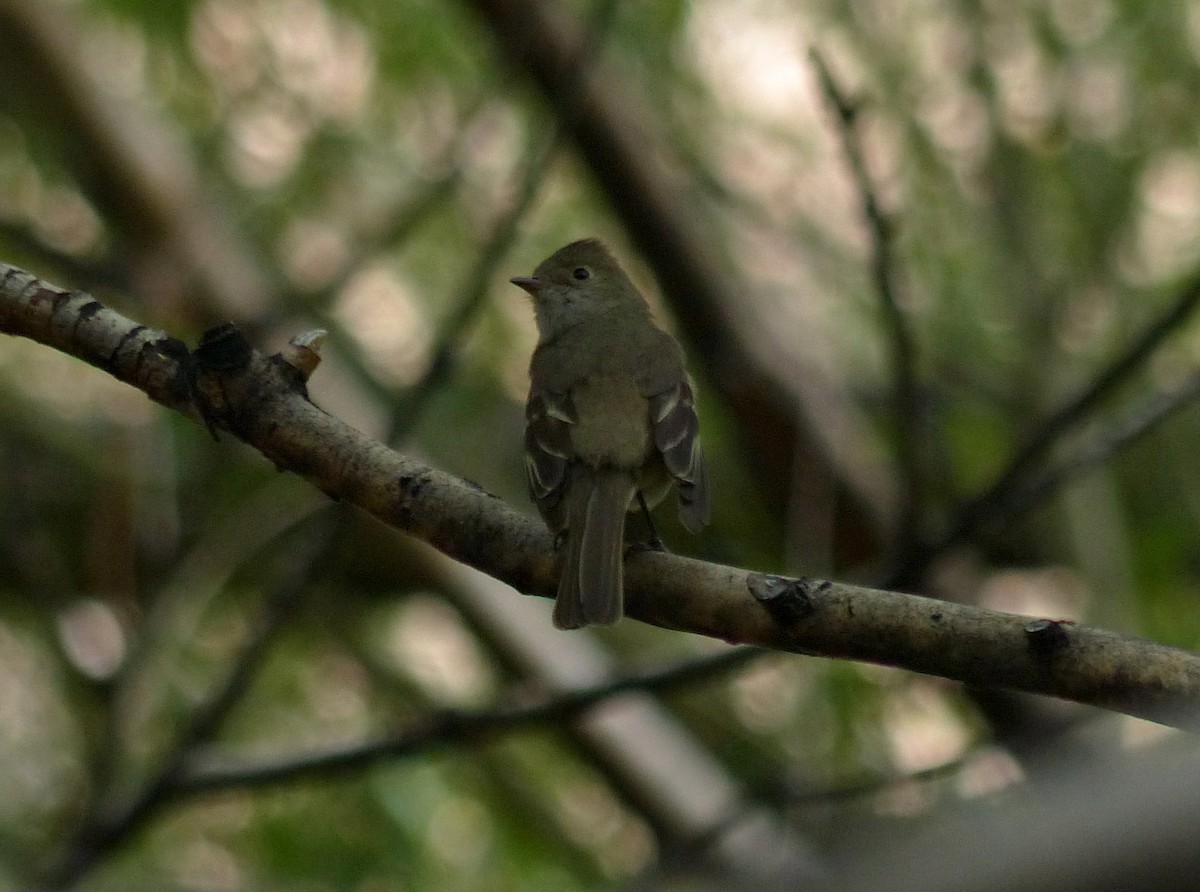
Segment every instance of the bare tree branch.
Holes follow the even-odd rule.
[[[465,331],[478,314],[500,263],[518,234],[520,222],[532,205],[559,144],[558,136],[553,135],[548,139],[541,140],[529,152],[516,196],[511,206],[496,224],[486,244],[469,272],[451,311],[434,342],[434,348],[426,371],[406,393],[400,406],[393,413],[387,440],[392,443],[402,441],[411,430],[431,397],[444,382],[450,370],[453,358]]]
[[[310,582],[310,570],[329,549],[335,540],[333,521],[327,515],[310,534],[304,554],[291,554],[285,577],[275,585],[255,628],[247,638],[223,681],[192,714],[190,720],[180,732],[149,781],[133,796],[123,799],[115,791],[120,785],[112,783],[99,792],[58,859],[41,880],[42,887],[49,890],[69,888],[93,866],[130,838],[171,799],[189,759],[198,748],[213,738],[231,711],[242,698],[277,635],[293,612]]]
[[[1013,456],[1006,467],[986,489],[963,504],[943,534],[906,555],[884,579],[887,586],[904,586],[918,578],[933,558],[955,544],[965,541],[995,522],[1005,511],[1008,504],[1018,500],[1013,493],[1040,487],[1033,479],[1032,471],[1061,440],[1063,436],[1093,413],[1105,399],[1140,370],[1169,337],[1187,323],[1200,306],[1200,281],[1193,281],[1182,291],[1165,311],[1137,338],[1088,384],[1054,411],[1040,424],[1027,442]],[[1129,439],[1118,437],[1122,445]]]
[[[820,53],[814,48],[811,55],[823,93],[835,113],[844,153],[862,203],[862,211],[869,233],[872,272],[891,355],[892,398],[891,405],[897,452],[903,481],[903,492],[898,520],[899,548],[903,551],[920,536],[924,482],[921,451],[922,433],[922,414],[918,392],[916,369],[916,345],[897,294],[893,255],[893,228],[878,200],[866,161],[855,132],[859,108],[840,88]]]
[[[947,809],[897,833],[894,827],[856,827],[856,835],[831,856],[825,891],[864,892],[885,888],[891,892],[996,892],[1037,889],[1042,892],[1122,892],[1126,890],[1183,890],[1192,888],[1200,867],[1200,852],[1194,842],[1200,795],[1195,779],[1200,763],[1194,741],[1187,740],[1141,752],[1125,752],[1118,758],[1060,766],[1055,775],[995,797],[985,797]]]
[[[661,627],[792,652],[875,662],[953,679],[969,684],[1046,694],[1170,723],[1187,724],[1200,712],[1200,656],[1083,625],[1040,620],[931,599],[837,583],[767,577],[741,569],[660,553],[635,553],[627,560],[627,611],[630,616]],[[255,448],[282,469],[295,471],[332,497],[347,502],[522,591],[549,597],[555,591],[555,559],[545,527],[473,485],[386,448],[313,405],[282,362],[260,355],[228,331],[225,351],[206,350],[206,365],[198,369],[179,341],[138,325],[83,293],[62,291],[6,264],[0,264],[0,331],[31,338],[82,359],[145,391],[155,401],[197,417],[195,394],[201,394],[209,417]]]
[[[1106,461],[1170,416],[1196,401],[1200,394],[1200,374],[1195,374],[1171,391],[1159,395],[1147,404],[1138,408],[1099,433],[1065,457],[1039,474],[1029,476],[1007,490],[1002,500],[995,503],[990,519],[992,526],[998,527],[1026,512],[1079,475]]]
[[[176,284],[196,288],[215,303],[219,317],[248,321],[260,315],[270,290],[266,277],[212,191],[204,188],[197,166],[174,128],[143,105],[108,94],[79,64],[84,28],[72,10],[13,0],[0,0],[0,78],[7,87],[0,95],[0,108],[23,115],[51,140],[85,192],[139,262],[156,262],[154,252],[164,252],[179,262],[187,280]]]
[[[211,759],[194,765],[176,784],[173,796],[183,797],[229,789],[265,786],[359,769],[383,761],[399,759],[458,744],[475,743],[536,724],[550,724],[576,717],[606,701],[628,693],[663,692],[720,676],[762,654],[761,649],[737,648],[650,673],[620,678],[591,688],[544,698],[535,703],[510,705],[479,711],[442,711],[421,724],[386,739],[332,751],[255,764],[222,764]]]

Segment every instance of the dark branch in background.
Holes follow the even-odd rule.
[[[764,653],[756,648],[736,648],[641,675],[625,677],[587,689],[546,698],[532,704],[503,706],[479,711],[444,711],[416,726],[384,740],[286,760],[240,765],[196,764],[177,782],[172,795],[183,797],[235,788],[250,788],[319,777],[364,768],[382,761],[405,758],[454,745],[483,742],[496,736],[541,724],[551,725],[575,717],[615,697],[632,693],[663,693],[723,676]]]
[[[579,691],[477,711],[443,711],[392,737],[360,745],[266,762],[241,763],[203,755],[228,715],[241,699],[272,643],[301,602],[305,589],[311,585],[313,568],[322,564],[338,542],[338,531],[349,527],[344,508],[329,512],[308,533],[301,549],[289,549],[288,576],[276,586],[266,604],[255,632],[248,638],[225,681],[199,709],[171,747],[160,768],[137,795],[123,803],[112,803],[110,794],[101,792],[56,864],[38,884],[44,890],[66,889],[79,880],[89,869],[127,841],[162,810],[195,797],[231,789],[249,789],[339,775],[385,761],[408,758],[449,747],[475,744],[537,725],[550,725],[580,717],[590,710],[622,695],[642,693],[662,694],[714,680],[739,669],[768,651],[747,646],[687,660],[666,668],[622,678]]]
[[[675,843],[662,852],[657,861],[623,887],[623,892],[653,892],[662,888],[665,880],[706,870],[704,857],[727,836],[748,820],[754,820],[758,812],[754,805],[761,803],[777,811],[787,810],[801,813],[811,808],[867,799],[892,790],[903,789],[914,784],[927,784],[955,776],[970,762],[974,753],[967,753],[960,757],[945,763],[899,776],[867,779],[822,789],[800,788],[789,779],[772,776],[769,782],[754,785],[747,791],[746,800],[701,833]]]
[[[385,385],[367,371],[361,359],[359,344],[329,311],[331,305],[353,276],[358,274],[366,263],[383,251],[395,250],[405,243],[454,191],[462,177],[462,170],[456,166],[427,182],[413,194],[397,204],[376,232],[355,234],[353,243],[354,253],[345,263],[339,275],[319,289],[311,292],[291,288],[281,283],[277,305],[300,307],[329,333],[330,344],[352,360],[349,365],[358,382],[379,401],[392,405],[396,399],[394,388]]]
[[[146,822],[171,800],[188,761],[198,747],[212,740],[231,711],[241,700],[274,640],[302,601],[302,597],[312,581],[312,570],[330,550],[339,511],[327,512],[308,534],[304,547],[290,549],[285,575],[272,589],[254,630],[247,638],[223,683],[192,714],[189,721],[173,742],[155,773],[135,796],[118,802],[114,784],[99,792],[58,861],[45,875],[39,888],[53,890],[69,888],[93,866],[134,835]]]
[[[1052,494],[1062,489],[1065,484],[1094,467],[1104,463],[1170,416],[1194,403],[1200,396],[1200,374],[1196,374],[1174,390],[1157,396],[1148,404],[1137,409],[1105,429],[1064,459],[1037,475],[1033,475],[1007,491],[1003,500],[996,503],[990,521],[995,528],[1002,529],[1003,524],[1023,515]]]
[[[104,221],[119,257],[134,271],[148,262],[156,272],[179,271],[179,275],[164,292],[200,294],[205,300],[172,303],[173,310],[192,312],[202,319],[254,320],[264,307],[269,289],[265,275],[243,245],[245,239],[222,207],[216,190],[205,190],[195,159],[184,148],[178,129],[134,103],[123,102],[100,86],[79,63],[83,28],[70,10],[37,3],[0,1],[0,110],[28,129],[66,167]]]
[[[128,289],[130,285],[126,271],[117,264],[107,259],[88,260],[60,250],[50,245],[27,225],[12,219],[0,218],[0,244],[6,245],[15,254],[24,255],[35,268],[51,268],[71,282],[86,283],[92,288]]]
[[[1082,625],[1039,620],[920,597],[814,580],[790,580],[661,553],[636,553],[626,563],[627,615],[666,628],[786,651],[878,663],[958,680],[972,686],[1042,693],[1170,723],[1189,723],[1200,714],[1200,656]],[[163,404],[197,417],[195,398],[201,393],[207,418],[252,445],[281,469],[293,470],[333,498],[351,503],[453,557],[523,591],[548,597],[557,589],[552,544],[544,526],[474,486],[395,452],[312,405],[280,359],[261,356],[229,329],[220,332],[226,351],[215,355],[208,335],[204,366],[190,375],[184,370],[198,361],[178,341],[132,322],[84,293],[62,291],[0,263],[0,332],[29,337],[78,357],[139,388]]]
[[[498,813],[507,815],[521,824],[544,845],[560,853],[585,884],[603,885],[604,875],[586,841],[572,835],[552,801],[543,797],[539,786],[533,782],[525,766],[513,766],[509,747],[473,747],[464,757],[469,760],[474,779],[483,787]],[[426,717],[445,704],[417,681],[410,668],[400,667],[362,639],[360,624],[338,611],[328,616],[329,628],[337,647],[346,651],[372,678],[374,690],[410,711],[415,710]],[[538,689],[528,681],[528,674],[507,666],[502,653],[493,654],[499,664],[501,678],[515,678],[513,705],[524,703],[531,706],[529,694]],[[234,754],[200,753],[193,766],[198,772],[208,760],[219,760],[240,765]],[[276,757],[294,760],[303,754],[277,752]],[[470,616],[464,615],[465,620],[478,635],[477,625]],[[484,646],[496,651],[492,641],[481,635]],[[504,702],[507,698],[502,695],[494,699]]]
[[[521,221],[533,203],[562,142],[562,127],[557,127],[551,135],[536,141],[530,151],[519,189],[511,207],[498,223],[464,284],[462,292],[436,338],[429,365],[424,375],[407,392],[389,430],[388,443],[402,442],[412,430],[429,399],[444,382],[451,372],[453,358],[465,331],[476,316],[496,277],[497,268],[518,236]],[[599,0],[592,13],[587,32],[589,39],[582,44],[565,75],[562,88],[568,95],[577,93],[589,65],[603,47],[617,7],[617,0]]]
[[[690,202],[676,180],[678,172],[662,160],[671,154],[648,120],[638,115],[639,103],[620,89],[620,76],[598,63],[588,69],[575,89],[570,74],[587,34],[561,5],[533,0],[471,0],[469,5],[482,16],[516,67],[532,77],[572,140],[645,262],[650,266],[696,357],[704,357],[704,382],[714,389],[737,422],[736,429],[753,456],[750,466],[758,474],[759,488],[767,504],[782,517],[788,507],[786,489],[778,481],[791,480],[796,454],[808,455],[831,466],[842,490],[838,505],[843,514],[838,523],[854,534],[845,541],[857,552],[847,560],[860,560],[863,539],[872,547],[883,538],[877,518],[881,512],[867,494],[870,486],[841,474],[836,452],[806,415],[816,413],[800,383],[777,363],[767,363],[744,343],[731,319],[740,294],[721,258],[723,238],[718,227],[705,225],[701,208]]]
[[[897,546],[902,554],[920,537],[924,480],[922,451],[923,427],[916,372],[916,345],[896,292],[893,252],[893,228],[879,203],[856,131],[859,107],[842,92],[821,55],[815,48],[810,53],[824,97],[835,113],[843,150],[862,203],[862,211],[869,233],[872,273],[891,354],[892,395],[891,400],[892,420],[903,485],[902,504],[897,527]]]
[[[325,312],[351,278],[359,272],[365,264],[382,252],[396,250],[406,242],[453,193],[461,181],[463,172],[457,165],[431,179],[395,205],[377,230],[368,233],[358,232],[353,235],[352,254],[346,260],[339,275],[313,292],[280,288],[282,295],[279,302],[286,306],[298,304],[310,312]]]
[[[990,486],[961,507],[942,535],[905,555],[881,583],[888,587],[904,587],[916,581],[938,555],[987,529],[1006,513],[1012,513],[1007,504],[1016,500],[1013,493],[1033,488],[1048,492],[1044,482],[1033,486],[1029,481],[1032,470],[1064,436],[1095,412],[1106,398],[1138,372],[1173,333],[1187,323],[1200,305],[1200,281],[1192,281],[1162,315],[1155,320],[1090,383],[1048,416]],[[1148,418],[1143,422],[1147,428],[1154,422]]]
[[[781,220],[777,212],[768,207],[765,200],[748,194],[742,187],[731,182],[699,148],[685,144],[686,134],[672,134],[672,147],[687,167],[692,184],[705,199],[719,209],[722,217],[737,221],[736,225],[779,240],[788,247],[805,246],[805,262],[826,278],[843,278],[846,270],[858,262],[857,252],[833,238],[824,222],[801,214],[791,214]]]
[[[928,543],[923,513],[927,449],[921,447],[929,434],[919,397],[915,366],[915,346],[895,291],[892,226],[878,202],[856,130],[859,106],[841,90],[818,50],[810,52],[823,94],[836,115],[844,152],[863,204],[863,215],[869,228],[874,279],[886,328],[890,335],[893,421],[902,482],[902,499],[896,550],[892,559],[899,565],[919,554],[930,560],[955,544],[955,538]],[[1020,518],[1076,476],[1103,461],[1193,397],[1193,386],[1160,400],[1047,470],[1038,473],[1038,463],[1077,424],[1097,409],[1104,395],[1137,369],[1165,334],[1186,318],[1188,311],[1177,304],[1123,357],[1050,418],[1012,459],[1012,464],[985,495],[985,507],[977,519],[989,535],[998,535],[1006,525]],[[998,702],[1023,703],[1022,715],[1041,715],[1039,741],[1049,736],[1049,716],[1024,697],[982,696],[978,689],[971,694],[991,721],[998,737],[1007,738],[1015,754],[1031,743],[1014,735],[1010,715],[1002,717],[986,708]],[[886,587],[913,588],[920,584],[922,567],[910,575],[887,578]],[[962,527],[956,534],[966,539],[970,534]]]
[[[387,439],[389,443],[403,442],[413,430],[430,399],[447,380],[453,369],[453,360],[465,332],[479,313],[495,279],[498,267],[518,235],[521,221],[533,203],[554,157],[558,143],[557,137],[553,136],[531,149],[517,194],[511,206],[498,222],[467,276],[460,293],[453,303],[453,310],[443,323],[434,343],[428,367],[420,379],[406,392],[392,418]]]
[[[276,302],[285,306],[293,304],[304,307],[307,313],[329,333],[330,344],[350,360],[348,366],[356,381],[380,404],[391,407],[400,404],[402,395],[396,387],[382,381],[368,369],[358,340],[346,331],[329,309],[338,295],[363,266],[382,252],[398,250],[436,210],[451,196],[462,180],[464,170],[456,162],[449,169],[431,177],[423,187],[397,204],[377,231],[355,234],[353,255],[345,261],[340,275],[316,291],[307,292],[281,287],[282,297]],[[471,110],[464,114],[457,140],[448,154],[457,157],[468,124],[479,103],[474,103]]]
[[[380,404],[391,406],[397,403],[399,394],[396,388],[382,381],[370,371],[363,359],[360,344],[330,311],[330,306],[352,278],[360,272],[365,264],[382,252],[399,249],[453,192],[462,179],[462,170],[455,166],[429,180],[423,187],[397,204],[377,231],[369,233],[356,233],[353,240],[354,253],[345,263],[339,275],[319,289],[310,292],[296,289],[285,282],[278,283],[277,305],[298,307],[327,332],[330,345],[349,360],[347,365],[356,382]],[[248,325],[247,332],[255,331]]]
[[[432,179],[404,202],[396,206],[370,242],[359,245],[354,257],[345,265],[348,272],[357,272],[371,256],[382,250],[393,250],[405,243],[416,231],[452,194],[462,180],[463,170],[457,165]],[[346,281],[344,276],[337,283],[322,290],[320,302],[326,305]]]
[[[191,726],[178,737],[153,779],[136,798],[114,803],[111,791],[120,788],[113,773],[121,743],[116,732],[116,712],[110,714],[93,775],[94,799],[53,870],[55,884],[68,885],[122,843],[156,812],[162,791],[191,748],[210,738],[247,688],[265,650],[290,613],[285,592],[267,604],[257,632],[244,643],[223,688],[193,716]],[[398,205],[374,234],[354,240],[356,255],[346,263],[344,273],[317,293],[288,293],[286,284],[279,284],[282,304],[304,307],[324,324],[333,339],[353,356],[353,342],[324,309],[368,257],[404,241],[442,203],[461,179],[461,172],[454,168],[431,179],[413,195]],[[327,523],[321,536],[326,542],[309,542],[308,566],[319,565],[336,543],[336,530]],[[130,675],[146,647],[135,646],[116,683]],[[377,380],[364,372],[359,379],[376,395],[393,399],[392,392],[383,394]],[[351,369],[362,371],[362,363],[350,362]],[[305,562],[302,554],[293,559]]]

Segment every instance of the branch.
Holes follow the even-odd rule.
[[[943,534],[935,540],[905,556],[886,577],[886,584],[897,587],[909,584],[921,574],[935,556],[979,533],[1007,512],[1007,506],[1023,499],[1018,493],[1038,488],[1052,471],[1031,482],[1031,471],[1051,450],[1067,432],[1087,418],[1105,399],[1143,367],[1169,336],[1183,326],[1200,307],[1200,281],[1193,281],[1176,298],[1163,314],[1155,320],[1089,384],[1061,405],[1044,420],[989,487],[963,504]]]
[[[429,401],[448,376],[465,331],[478,315],[498,266],[519,233],[519,225],[532,204],[555,156],[559,141],[555,134],[547,139],[540,140],[530,151],[516,196],[510,207],[496,224],[488,240],[465,280],[461,293],[453,303],[453,308],[434,341],[434,347],[426,371],[406,393],[400,406],[393,412],[387,439],[389,443],[401,443],[412,430]]]
[[[154,116],[149,104],[123,101],[101,87],[80,62],[86,27],[76,9],[52,8],[43,3],[0,0],[0,82],[5,85],[0,102],[6,114],[16,114],[43,140],[49,140],[112,232],[121,251],[143,263],[149,257],[158,273],[169,268],[160,255],[164,253],[177,262],[186,274],[173,284],[181,288],[196,288],[216,305],[210,310],[216,317],[249,320],[261,315],[270,285],[213,189],[205,189],[196,161],[184,147],[180,132],[165,116]]]
[[[224,680],[193,713],[150,778],[135,795],[124,799],[113,793],[114,784],[97,796],[59,857],[41,880],[45,889],[65,889],[75,884],[88,870],[131,837],[166,804],[175,797],[175,790],[190,758],[198,748],[213,739],[231,711],[239,704],[277,636],[300,602],[310,582],[312,568],[328,553],[336,539],[334,519],[327,515],[310,532],[300,554],[291,554],[283,579],[277,581],[257,623],[232,664]]]
[[[869,232],[872,272],[891,353],[892,379],[892,409],[897,451],[905,489],[898,526],[902,541],[913,542],[919,535],[922,496],[924,487],[920,446],[922,438],[922,415],[918,397],[916,369],[916,346],[897,295],[893,265],[893,229],[878,201],[863,152],[855,136],[858,108],[841,90],[821,55],[815,48],[810,52],[822,92],[835,113],[843,150],[862,203],[862,212]]]
[[[88,283],[117,290],[126,290],[131,286],[124,267],[110,255],[97,259],[85,259],[54,247],[36,233],[32,227],[14,217],[0,216],[0,243],[9,251],[42,268],[52,268],[71,281]]]
[[[1074,478],[1109,459],[1173,414],[1191,404],[1200,396],[1200,374],[1195,374],[1173,390],[1156,396],[1146,405],[1134,410],[1051,467],[1006,490],[1003,499],[995,502],[989,519],[995,528],[1026,512]]]
[[[246,789],[354,770],[382,761],[410,757],[454,745],[473,743],[534,725],[549,725],[578,716],[606,701],[630,693],[660,693],[720,676],[762,654],[757,648],[738,648],[642,675],[626,677],[582,690],[550,697],[529,705],[512,705],[470,712],[446,710],[410,729],[383,740],[282,761],[247,764],[196,766],[181,778],[173,791],[173,796],[181,797],[232,789]]]
[[[952,679],[974,686],[1040,693],[1174,724],[1188,724],[1188,713],[1200,716],[1200,656],[1083,625],[1039,620],[932,599],[838,583],[768,577],[741,569],[660,553],[634,553],[626,563],[627,615],[657,626],[784,651],[873,662]],[[233,350],[201,369],[177,340],[132,322],[84,293],[63,291],[0,263],[0,332],[28,337],[78,357],[143,390],[155,401],[197,418],[196,394],[206,403],[206,417],[254,447],[280,468],[299,474],[333,498],[345,501],[522,591],[551,598],[557,585],[551,537],[544,526],[475,486],[387,448],[312,405],[286,363],[259,354],[228,332]]]

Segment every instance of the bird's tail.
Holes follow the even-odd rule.
[[[631,474],[613,470],[592,471],[580,468],[568,489],[566,554],[560,579],[553,619],[557,628],[572,629],[592,624],[613,624],[621,618],[623,610],[623,557],[625,516],[636,489]]]

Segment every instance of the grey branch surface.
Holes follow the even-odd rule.
[[[819,580],[789,580],[667,554],[631,553],[626,566],[627,615],[661,627],[784,651],[878,663],[956,680],[970,685],[1045,694],[1173,724],[1191,725],[1200,713],[1200,655],[1081,625],[1041,620],[905,594]],[[549,534],[538,521],[517,511],[475,485],[422,464],[370,438],[312,404],[284,363],[251,350],[237,363],[199,370],[179,340],[131,321],[85,293],[61,290],[0,262],[0,332],[26,337],[84,360],[139,389],[164,406],[199,418],[195,395],[202,394],[211,419],[259,451],[280,468],[300,475],[332,497],[347,502],[526,593],[552,598],[555,588],[555,559]]]

